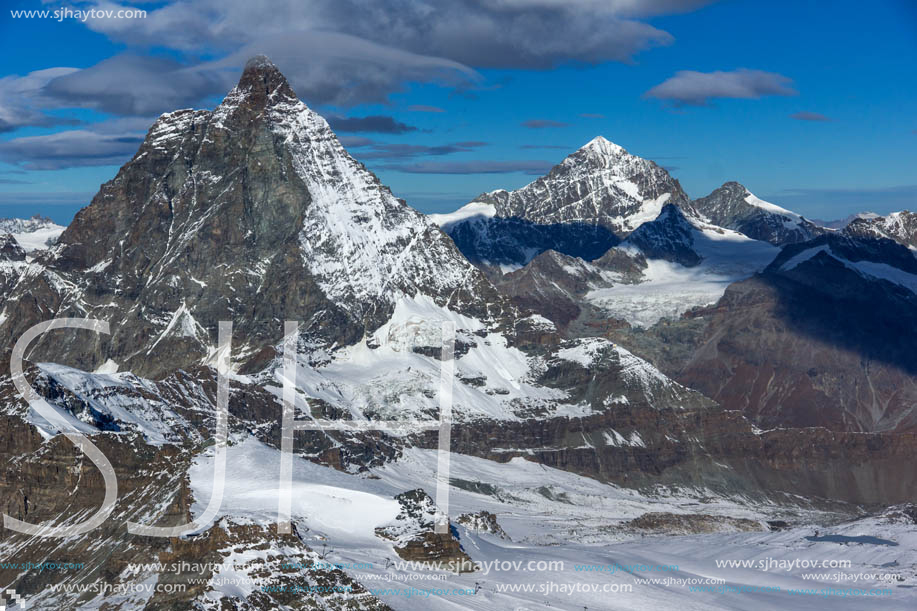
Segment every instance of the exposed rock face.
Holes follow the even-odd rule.
[[[432,567],[459,572],[469,572],[474,570],[472,561],[462,548],[454,530],[451,525],[448,533],[434,533],[434,520],[436,509],[432,498],[421,488],[399,494],[395,497],[401,506],[401,510],[392,525],[378,528],[376,532],[378,536],[392,541],[396,552],[402,559],[429,564]]]
[[[261,366],[274,355],[262,351],[279,343],[284,319],[305,321],[303,333],[320,344],[352,344],[390,318],[397,297],[422,291],[442,304],[487,318],[489,308],[500,301],[490,286],[431,222],[396,198],[374,176],[348,155],[323,119],[299,101],[277,68],[264,59],[249,62],[237,86],[214,112],[183,110],[161,116],[136,154],[71,223],[42,271],[22,280],[8,297],[1,336],[10,341],[33,323],[51,317],[92,315],[111,322],[111,338],[68,332],[38,342],[32,355],[41,360],[64,360],[91,370],[110,359],[135,372],[151,376],[203,362],[215,350],[217,321],[233,320],[236,345],[249,355],[251,367]]]
[[[737,494],[769,502],[794,504],[801,494],[818,506],[835,509],[846,504],[878,506],[907,502],[917,493],[917,481],[901,467],[917,449],[917,433],[867,433],[835,432],[824,429],[777,429],[764,432],[752,426],[739,412],[716,409],[648,409],[639,405],[618,404],[588,417],[544,420],[536,419],[496,425],[458,426],[453,429],[452,442],[457,451],[501,462],[518,457],[625,486],[640,488],[661,485],[677,487],[699,487],[727,495]],[[436,448],[436,436],[428,435],[423,438],[425,447]]]
[[[495,286],[513,299],[514,303],[521,308],[534,311],[550,320],[559,328],[564,329],[573,321],[580,317],[584,309],[589,307],[582,297],[594,284],[603,282],[600,269],[578,258],[565,255],[552,250],[548,250],[534,258],[529,264],[520,269],[493,279]]]
[[[676,514],[665,512],[651,512],[629,521],[623,527],[628,530],[637,530],[653,533],[676,534],[680,535],[722,532],[750,532],[767,530],[760,522],[753,520],[703,514]]]
[[[901,211],[882,217],[878,215],[860,218],[855,218],[843,228],[842,233],[852,237],[871,238],[888,238],[910,247],[917,248],[917,213],[906,211]]]
[[[11,261],[25,261],[26,257],[26,252],[15,239],[11,233],[0,234],[0,261],[4,262]]]
[[[463,514],[456,518],[457,523],[476,533],[491,534],[503,539],[508,539],[508,536],[498,522],[496,515],[490,512],[481,510],[480,512]]]
[[[766,241],[776,245],[782,245],[807,241],[825,232],[825,230],[795,213],[755,197],[747,188],[736,182],[727,182],[705,197],[697,199],[692,202],[693,209],[708,221],[716,225],[738,231],[754,239]]]
[[[5,297],[12,289],[18,281],[26,266],[26,253],[11,234],[0,234],[0,295]]]

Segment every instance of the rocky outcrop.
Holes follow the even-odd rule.
[[[449,526],[449,533],[438,533],[434,531],[436,509],[432,498],[422,489],[416,489],[399,494],[395,498],[400,504],[401,510],[392,524],[375,529],[377,536],[392,541],[396,553],[405,560],[426,564],[434,568],[459,572],[472,572],[474,568],[471,559],[463,549],[453,527]]]
[[[751,532],[767,530],[761,522],[754,520],[724,516],[717,516],[706,514],[675,514],[667,512],[651,512],[642,515],[625,523],[621,528],[626,531],[639,531],[649,534],[663,534],[682,535],[733,532]]]
[[[509,537],[497,521],[497,516],[490,512],[482,510],[478,512],[462,514],[456,518],[456,523],[475,533],[493,535],[503,539],[508,539]]]

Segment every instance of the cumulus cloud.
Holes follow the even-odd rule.
[[[398,121],[391,116],[373,115],[364,117],[351,117],[331,116],[327,117],[329,125],[337,132],[354,132],[400,134],[417,131],[417,128]]]
[[[644,97],[670,101],[677,106],[691,105],[698,106],[708,105],[710,99],[724,98],[756,99],[768,95],[790,96],[798,93],[789,86],[793,81],[785,76],[776,73],[741,68],[733,71],[716,71],[708,73],[687,70],[679,71],[673,76],[645,92]]]
[[[609,61],[629,62],[641,50],[673,42],[673,36],[639,19],[688,11],[710,3],[706,0],[503,0],[491,3],[477,0],[381,0],[369,4],[358,0],[175,0],[149,9],[145,19],[90,19],[86,26],[132,48],[166,47],[190,57],[210,56],[220,58],[196,67],[206,72],[221,67],[240,68],[248,57],[261,52],[270,56],[288,75],[294,88],[308,103],[348,105],[382,101],[408,81],[438,82],[462,88],[480,78],[473,68],[544,69],[571,62],[593,64]],[[168,88],[168,83],[157,82],[157,86]]]
[[[533,129],[553,128],[568,127],[567,123],[550,120],[540,119],[536,119],[532,120],[528,120],[521,123],[522,126]]]
[[[831,119],[823,114],[805,111],[801,111],[790,115],[790,118],[803,121],[826,122],[831,121]]]
[[[406,164],[387,164],[378,167],[384,169],[408,173],[423,174],[496,174],[520,172],[532,175],[541,175],[546,173],[553,167],[554,163],[540,160],[476,160],[472,161],[447,161],[441,162],[431,161]]]

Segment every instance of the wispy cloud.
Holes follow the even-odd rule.
[[[439,107],[426,105],[411,105],[407,107],[407,110],[413,112],[436,113],[443,113],[447,111]]]
[[[532,175],[541,175],[547,172],[554,164],[548,161],[532,160],[476,160],[472,161],[450,161],[438,162],[432,161],[407,164],[387,164],[379,167],[389,170],[408,173],[423,174],[498,174],[519,172]]]
[[[790,119],[791,118],[802,121],[821,122],[829,122],[832,120],[830,118],[822,114],[818,113],[805,111],[801,111],[790,115]]]
[[[27,170],[56,170],[73,167],[122,165],[136,152],[143,140],[147,128],[153,121],[149,118],[124,118],[106,121],[90,125],[83,129],[65,131],[42,135],[16,138],[0,142],[0,160]]]
[[[580,113],[580,117],[584,118],[599,119],[605,118],[605,115],[597,113]]]
[[[333,129],[338,132],[354,132],[399,134],[417,131],[417,127],[405,124],[389,116],[377,115],[362,117],[350,117],[330,116],[326,118]]]
[[[373,140],[369,138],[360,136],[339,136],[338,138],[342,145],[347,148],[357,148],[369,146],[375,143]]]
[[[519,146],[519,148],[524,149],[535,149],[558,150],[573,150],[571,147],[563,145],[534,144],[524,144]]]
[[[533,129],[554,128],[567,127],[569,124],[562,122],[552,120],[540,119],[534,119],[532,120],[528,120],[521,123],[522,126]]]
[[[673,76],[645,92],[644,97],[669,101],[678,106],[700,106],[707,105],[711,99],[720,98],[755,99],[768,95],[789,96],[798,94],[790,86],[792,79],[776,73],[741,68],[734,71],[718,71],[707,73],[687,70],[679,71]]]
[[[477,141],[465,141],[438,145],[417,145],[394,143],[373,143],[370,149],[357,152],[355,156],[361,160],[380,159],[399,159],[429,156],[441,156],[456,153],[471,152],[489,143]]]

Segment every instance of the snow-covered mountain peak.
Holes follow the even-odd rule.
[[[628,154],[624,148],[608,140],[602,136],[597,136],[581,147],[577,152],[581,152],[598,159],[612,159],[624,154]]]
[[[320,343],[349,345],[387,321],[400,298],[422,295],[462,313],[499,314],[501,297],[432,222],[397,198],[367,169],[348,154],[324,119],[298,99],[278,69],[263,57],[249,62],[237,85],[215,110],[184,110],[164,115],[155,123],[137,153],[74,220],[62,237],[51,267],[68,276],[66,281],[55,278],[55,286],[76,285],[67,295],[49,294],[50,309],[63,313],[98,308],[97,299],[119,307],[108,310],[123,316],[111,353],[104,356],[120,363],[145,358],[138,371],[156,373],[173,364],[143,357],[151,351],[186,355],[185,363],[204,362],[213,348],[216,321],[245,317],[235,332],[241,344],[269,359],[282,331],[278,319],[304,320],[304,331]]]
[[[28,219],[12,218],[0,219],[0,233],[6,233],[11,234],[18,244],[27,252],[47,248],[54,243],[65,228],[55,223],[50,219],[39,214],[37,214]]]
[[[621,147],[599,136],[565,158],[546,175],[515,191],[498,190],[480,195],[474,202],[492,205],[498,218],[516,218],[542,225],[564,224],[601,226],[620,238],[631,232],[644,222],[655,219],[666,203],[687,204],[689,200],[678,182],[662,168],[653,162],[631,154]]]
[[[705,220],[716,225],[741,232],[754,239],[766,241],[776,245],[802,242],[824,233],[824,229],[818,226],[796,213],[759,198],[743,185],[734,181],[725,183],[707,196],[694,200],[691,204],[695,212]]]

